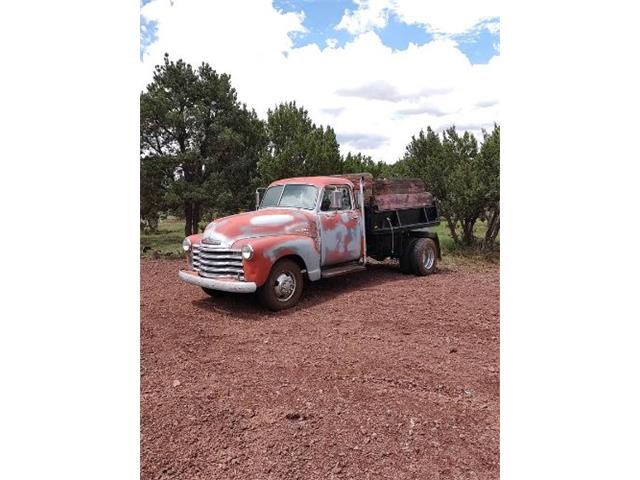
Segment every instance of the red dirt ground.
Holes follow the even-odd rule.
[[[141,479],[305,479],[328,478],[379,479],[486,479],[499,477],[499,269],[444,269],[429,277],[406,276],[390,265],[373,265],[369,271],[309,284],[298,307],[275,314],[262,309],[253,295],[220,294],[215,300],[196,287],[181,283],[176,274],[183,261],[141,260]]]

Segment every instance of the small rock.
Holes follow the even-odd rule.
[[[177,379],[173,381],[172,384],[173,387],[177,387],[181,385],[181,382]]]
[[[285,417],[290,420],[296,420],[300,419],[301,416],[300,413],[294,411],[290,411],[286,413]]]
[[[449,352],[450,353],[456,353],[458,351],[457,348],[454,347],[450,349]]]

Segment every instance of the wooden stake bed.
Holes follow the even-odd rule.
[[[368,173],[352,174],[334,175],[350,180],[355,186],[356,191],[358,190],[361,176],[365,178],[364,187],[364,206],[371,209],[376,212],[411,209],[419,209],[431,207],[435,204],[433,195],[425,190],[425,186],[422,180],[414,178],[380,179],[374,179],[372,175]]]

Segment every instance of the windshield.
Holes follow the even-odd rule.
[[[310,185],[300,185],[291,184],[283,186],[275,186],[268,188],[264,195],[260,208],[279,207],[288,207],[308,209],[314,209],[316,204],[317,196],[317,188]]]

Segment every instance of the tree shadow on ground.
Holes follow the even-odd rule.
[[[294,307],[278,312],[273,312],[262,306],[256,294],[237,294],[226,292],[216,292],[215,297],[208,297],[203,291],[203,297],[191,303],[198,308],[233,317],[237,320],[260,320],[272,317],[286,317],[315,306],[332,301],[351,292],[378,288],[382,285],[390,283],[409,281],[415,277],[409,274],[403,274],[400,270],[397,262],[371,262],[365,271],[345,275],[328,279],[322,279],[315,282],[305,281],[305,287],[299,304]],[[437,275],[450,274],[450,270],[446,268],[438,269]]]

